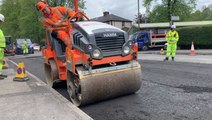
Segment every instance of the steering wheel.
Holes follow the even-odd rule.
[[[85,17],[89,22],[90,20],[83,12],[79,11],[77,12],[73,15],[73,16],[68,19],[68,24],[70,24],[71,20],[75,18],[76,18],[76,21],[74,22],[81,21],[79,20],[83,17]]]

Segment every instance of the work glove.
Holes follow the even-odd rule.
[[[83,17],[79,17],[81,18],[75,18],[79,21],[84,21]]]
[[[75,17],[71,20],[71,24],[72,23],[80,21],[84,21],[83,20],[82,16],[81,18]]]

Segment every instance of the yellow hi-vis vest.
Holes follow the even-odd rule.
[[[22,49],[26,49],[27,47],[27,42],[24,40],[22,43]]]
[[[6,42],[5,37],[2,30],[0,28],[0,48],[5,48],[6,46]]]
[[[168,43],[177,43],[178,39],[179,41],[179,36],[177,31],[173,30],[175,31],[169,30],[166,35],[166,39]]]

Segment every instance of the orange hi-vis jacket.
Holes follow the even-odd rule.
[[[44,13],[44,18],[43,16],[42,21],[46,29],[50,30],[52,32],[54,30],[66,30],[68,25],[67,17],[68,19],[68,17],[72,17],[76,14],[75,13],[72,9],[64,7],[59,7],[59,6],[57,7],[49,7],[51,11],[51,14],[49,15],[45,15]]]

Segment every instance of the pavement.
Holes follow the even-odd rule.
[[[92,118],[90,117],[58,93],[53,89],[49,87],[42,81],[32,74],[28,72],[27,73],[28,78],[29,76],[29,81],[22,82],[12,81],[15,76],[16,72],[15,70],[11,68],[11,66],[16,67],[16,63],[11,62],[7,61],[8,65],[8,69],[3,69],[3,73],[8,75],[8,77],[3,80],[0,80],[0,120],[92,120]]]
[[[175,62],[182,62],[195,63],[208,64],[212,64],[212,50],[196,50],[195,49],[196,53],[195,55],[190,55],[190,50],[177,50],[177,53],[175,57]],[[164,51],[164,55],[162,55],[160,54],[160,50],[155,50],[157,51],[139,51],[139,54],[138,59],[143,60],[150,60],[159,61],[163,61],[163,60],[166,56]],[[165,62],[172,62],[170,57],[170,60]]]
[[[202,49],[198,50],[195,50],[197,56],[198,55],[212,55],[212,49]],[[147,51],[139,51],[139,53],[146,54],[160,54],[160,50],[151,50]],[[177,50],[177,54],[180,55],[190,55],[191,50]],[[166,52],[166,50],[163,51]]]

